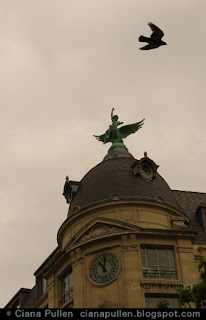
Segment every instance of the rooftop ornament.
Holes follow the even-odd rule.
[[[124,147],[123,139],[124,139],[131,134],[134,133],[142,127],[144,119],[139,122],[138,122],[120,127],[119,126],[124,123],[119,121],[118,122],[118,117],[117,115],[113,115],[114,109],[112,107],[111,116],[112,123],[109,127],[104,134],[97,136],[94,135],[95,138],[100,141],[104,143],[112,142],[112,146],[119,146],[123,145]]]

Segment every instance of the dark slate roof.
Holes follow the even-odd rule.
[[[206,203],[206,193],[195,192],[185,191],[176,190],[172,190],[173,193],[178,203],[181,210],[190,218],[191,222],[189,226],[189,229],[198,233],[197,240],[196,238],[196,243],[202,244],[206,244],[206,235],[204,232],[203,227],[201,224],[201,222],[196,214],[196,211],[200,203]]]
[[[6,308],[15,308],[20,305],[21,308],[26,307],[34,307],[34,301],[31,302],[31,298],[35,293],[34,294],[34,289],[22,288],[19,289],[19,290],[12,298],[7,304],[5,307]],[[30,300],[30,304],[29,302]]]
[[[79,209],[105,201],[111,201],[111,196],[118,193],[121,199],[145,199],[155,201],[158,196],[162,198],[164,202],[183,211],[191,221],[189,226],[189,230],[199,233],[195,243],[206,244],[206,236],[201,222],[196,214],[196,210],[200,203],[206,203],[206,193],[172,190],[170,188],[163,178],[157,173],[156,178],[150,182],[145,181],[140,175],[135,176],[131,167],[136,160],[131,158],[123,158],[119,157],[103,161],[90,170],[83,178],[80,183],[79,188],[72,201],[69,210],[68,216],[74,214],[76,206]]]
[[[106,200],[107,201],[111,199],[112,194],[119,193],[122,199],[132,197],[142,199],[150,199],[154,201],[157,196],[161,197],[165,203],[178,208],[178,205],[172,192],[165,180],[157,173],[156,178],[152,181],[148,182],[143,179],[140,175],[136,176],[133,172],[131,166],[137,160],[129,158],[116,158],[107,160],[100,163],[90,170],[81,180],[79,188],[72,201],[69,210],[68,216],[73,215],[75,206],[82,208],[89,205]]]
[[[22,307],[23,308],[34,308],[35,305],[37,301],[37,291],[36,284],[30,291],[30,292],[25,301]]]

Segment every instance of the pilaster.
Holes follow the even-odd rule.
[[[82,251],[80,248],[76,248],[75,251],[76,260],[74,264],[72,265],[73,275],[73,279],[75,279],[74,284],[73,282],[74,302],[74,307],[83,308],[84,306],[84,279],[83,264],[83,260]]]
[[[133,308],[142,307],[142,306],[144,302],[142,297],[142,293],[140,289],[140,279],[141,271],[139,262],[138,251],[138,247],[136,243],[136,236],[135,234],[132,234],[128,235],[123,235],[122,238],[122,249],[124,269],[124,277],[126,293],[125,300],[126,298],[126,307],[129,308]]]

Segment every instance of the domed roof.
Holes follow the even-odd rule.
[[[71,202],[68,215],[71,215],[83,207],[103,201],[110,201],[116,197],[122,199],[144,199],[163,202],[178,208],[177,203],[171,190],[165,181],[156,171],[158,166],[145,154],[145,157],[140,160],[138,160],[131,158],[118,157],[103,161],[90,170],[83,178],[80,182],[78,189]]]

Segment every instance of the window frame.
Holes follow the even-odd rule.
[[[141,246],[140,244],[141,263],[142,267],[142,273],[143,279],[149,279],[168,280],[177,280],[178,278],[178,271],[177,267],[175,251],[175,247],[170,245],[147,245],[142,244]],[[162,249],[167,250],[167,254],[168,264],[160,264],[159,261],[158,249],[160,250]],[[149,249],[155,250],[155,256],[157,263],[155,264],[148,264],[148,259],[146,250],[150,250]],[[172,257],[171,255],[172,252]]]
[[[157,294],[151,293],[146,293],[145,296],[145,307],[148,308],[157,308],[157,306],[153,306],[150,300],[155,298],[160,301],[157,302],[157,304],[162,300],[167,300],[169,302],[168,298],[169,299],[173,299],[173,305],[167,307],[170,308],[180,308],[180,302],[177,294],[169,294],[161,293]],[[149,304],[148,306],[148,302],[149,300]],[[176,303],[175,301],[176,298]]]
[[[44,277],[41,275],[39,276],[38,276],[36,281],[37,287],[37,292],[38,300],[45,295],[48,291],[48,280]]]
[[[45,294],[48,290],[48,280],[46,278],[42,277],[41,280],[41,296]]]
[[[61,305],[62,305],[69,300],[73,298],[73,270],[71,265],[61,276],[60,279],[60,289],[61,299],[59,303]],[[67,279],[68,283],[68,290],[65,290],[65,279]]]

